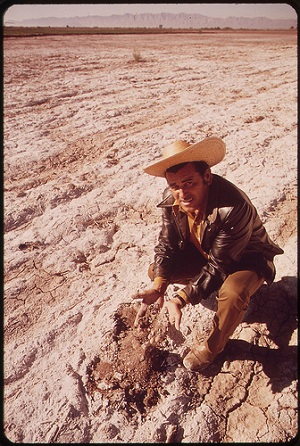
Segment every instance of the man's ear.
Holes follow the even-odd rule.
[[[207,169],[204,174],[204,180],[205,184],[209,185],[209,187],[212,183],[212,174],[210,168],[207,168]]]

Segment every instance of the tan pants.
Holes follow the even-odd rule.
[[[228,276],[219,290],[217,299],[218,307],[213,319],[213,328],[205,342],[205,344],[208,349],[214,356],[223,350],[229,338],[242,320],[248,307],[252,295],[260,288],[264,281],[263,277],[262,277],[255,272],[246,270],[247,271],[238,271]]]
[[[215,356],[223,350],[229,338],[242,320],[249,305],[251,296],[260,288],[264,281],[264,278],[254,271],[246,270],[238,271],[228,276],[219,290],[217,300],[217,310],[213,319],[213,327],[208,337],[204,342],[209,351]],[[171,279],[171,283],[185,284],[197,274],[206,263],[205,259],[193,245],[189,245],[188,250],[183,251],[182,255],[175,266],[174,274]],[[148,271],[149,277],[153,280],[154,275],[153,268],[154,264],[151,264]]]

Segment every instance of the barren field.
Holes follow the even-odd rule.
[[[297,34],[291,31],[278,33],[216,33],[157,35],[61,36],[6,38],[4,42],[4,243],[5,288],[4,293],[4,432],[9,440],[19,443],[102,443],[285,442],[294,438],[298,432],[297,349]],[[160,227],[160,212],[157,208],[166,181],[143,174],[143,167],[160,157],[161,147],[178,139],[195,142],[212,135],[223,138],[227,146],[226,158],[212,171],[224,176],[244,190],[254,202],[271,236],[286,252],[276,258],[277,277],[271,287],[264,285],[254,297],[248,313],[215,363],[202,373],[186,372],[181,361],[195,338],[204,337],[210,330],[215,302],[213,295],[204,305],[184,307],[181,333],[169,327],[165,313],[154,306],[149,310],[143,327],[134,329],[133,321],[139,305],[130,298],[137,290],[150,285],[147,274]]]

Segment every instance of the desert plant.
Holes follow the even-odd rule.
[[[133,57],[136,62],[142,62],[143,60],[143,58],[140,52],[141,51],[137,49],[133,49]]]

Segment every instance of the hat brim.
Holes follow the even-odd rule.
[[[183,151],[163,159],[145,168],[144,169],[145,173],[155,176],[164,177],[167,169],[171,167],[185,162],[204,161],[211,167],[219,163],[224,158],[226,151],[226,146],[222,139],[215,137],[209,137],[199,142],[188,147]]]

